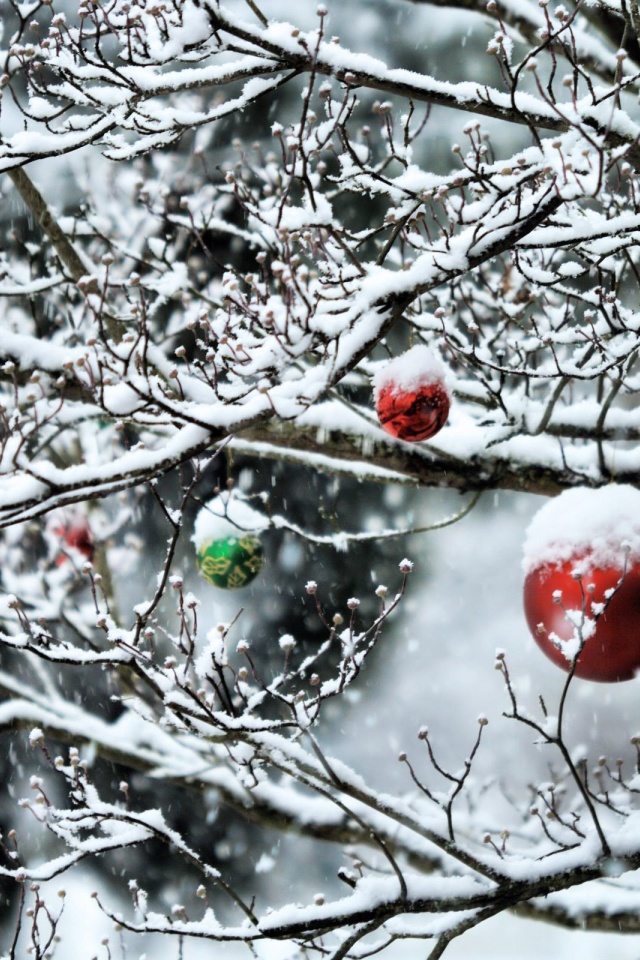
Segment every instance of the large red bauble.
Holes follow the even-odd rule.
[[[433,382],[422,384],[411,390],[404,390],[392,384],[381,387],[376,396],[376,410],[380,423],[387,432],[398,439],[413,442],[419,442],[430,438],[440,431],[446,422],[450,407],[450,399],[449,392],[441,381],[437,380]]]
[[[576,661],[575,676],[597,682],[613,682],[631,680],[640,669],[640,562],[630,563],[624,574],[622,567],[589,568],[587,563],[582,579],[576,579],[574,571],[583,565],[583,557],[576,556],[558,565],[548,563],[534,568],[527,574],[524,586],[524,609],[529,628],[535,640],[547,656],[562,669],[569,671],[572,662],[552,639],[552,633],[562,641],[571,641],[576,635],[575,623],[584,627],[583,636],[588,636]],[[553,601],[555,591],[561,591],[561,603]],[[607,601],[606,591],[616,591]],[[599,604],[604,604],[604,609],[596,616]]]

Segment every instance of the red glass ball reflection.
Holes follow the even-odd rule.
[[[392,384],[381,387],[376,396],[376,411],[382,427],[395,438],[411,442],[419,442],[430,438],[440,431],[446,422],[450,407],[450,396],[442,381],[434,381],[409,391],[403,390]]]
[[[576,557],[556,567],[548,564],[533,569],[526,577],[524,587],[524,605],[527,622],[534,639],[547,656],[558,666],[568,672],[572,663],[550,638],[552,633],[565,642],[575,636],[571,616],[581,624],[581,606],[585,603],[584,616],[587,621],[594,619],[593,603],[606,605],[596,620],[592,635],[587,638],[576,662],[575,676],[596,682],[618,682],[632,679],[640,668],[640,563],[630,565],[624,574],[621,568],[594,569],[584,574],[580,582],[571,575],[581,558]],[[562,591],[562,603],[556,603],[553,599],[554,591]],[[607,603],[605,593],[609,590],[616,590]]]

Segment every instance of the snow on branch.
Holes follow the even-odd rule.
[[[246,944],[262,958],[278,940],[340,960],[368,956],[405,939],[427,940],[434,960],[464,932],[505,910],[574,928],[638,930],[634,873],[640,866],[640,737],[628,736],[632,758],[590,760],[566,740],[567,705],[576,685],[572,669],[558,697],[533,699],[499,652],[494,666],[504,689],[503,727],[520,730],[551,756],[547,779],[481,780],[477,767],[498,736],[483,713],[462,732],[467,756],[438,725],[438,709],[394,694],[415,723],[415,738],[398,751],[398,778],[381,791],[328,745],[332,723],[358,705],[365,672],[372,678],[412,585],[412,560],[395,561],[395,583],[371,585],[355,550],[463,522],[486,489],[548,494],[624,481],[637,487],[640,474],[640,203],[639,36],[638,4],[523,5],[512,0],[466,1],[448,10],[456,31],[476,12],[482,42],[456,79],[411,69],[393,50],[365,50],[367,33],[331,36],[326,8],[292,7],[292,23],[264,14],[258,0],[81,0],[77,6],[10,1],[0,57],[0,187],[7,215],[0,259],[0,727],[37,765],[21,815],[48,839],[35,859],[23,821],[0,841],[0,876],[20,887],[13,952],[27,925],[36,955],[45,957],[61,921],[39,886],[87,859],[138,864],[158,845],[196,899],[169,907],[128,870],[129,909],[101,889],[95,903],[125,931]],[[236,869],[184,814],[196,797],[204,826],[228,816],[347,853],[349,867],[327,854],[341,891],[270,902],[263,887],[248,892]],[[250,550],[251,577],[267,563],[262,534],[273,535],[282,559],[273,594],[255,593],[252,613],[192,590],[179,565],[187,558],[202,571],[201,588],[238,588],[239,550]],[[319,474],[399,487],[369,516],[366,491],[340,512],[319,493]],[[412,487],[445,487],[470,495],[442,521],[399,515]],[[323,568],[322,552],[351,550],[334,585],[300,577],[299,545]],[[303,466],[314,482],[297,516],[278,487],[287,465]],[[310,637],[271,626],[287,604]],[[212,523],[194,524],[194,510],[232,525],[227,537]],[[347,575],[366,585],[362,594],[339,594]],[[354,723],[355,737],[369,737],[367,722]],[[262,460],[286,465],[264,474]]]

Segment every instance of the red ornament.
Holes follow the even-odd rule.
[[[435,382],[411,391],[404,391],[393,386],[382,388],[376,397],[376,411],[381,424],[386,431],[396,438],[411,442],[418,442],[431,438],[442,429],[447,419],[450,407],[450,396],[441,382]]]
[[[57,566],[61,566],[66,563],[75,550],[88,561],[94,561],[95,547],[92,533],[88,523],[85,519],[78,519],[64,524],[59,524],[52,528],[51,532],[58,538],[62,548],[55,561]]]
[[[640,668],[640,563],[630,565],[625,571],[623,566],[591,569],[576,580],[573,573],[585,558],[575,557],[559,566],[546,565],[534,569],[526,576],[524,587],[524,609],[529,629],[541,649],[556,665],[567,671],[571,668],[571,658],[579,650],[581,638],[585,643],[577,657],[575,676],[592,681],[611,682],[631,680]]]
[[[611,484],[599,489],[576,488],[548,501],[536,515],[529,526],[524,551],[524,610],[529,629],[537,644],[556,665],[568,672],[575,661],[575,676],[597,682],[616,682],[630,680],[640,671],[640,492],[631,486]]]
[[[431,350],[424,346],[417,346],[391,361],[374,379],[374,395],[376,411],[382,427],[395,438],[411,442],[419,442],[430,438],[440,431],[446,422],[450,408],[450,393],[445,381],[445,368]]]

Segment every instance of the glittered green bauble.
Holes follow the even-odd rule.
[[[264,563],[263,549],[259,539],[252,532],[236,536],[229,536],[201,543],[197,552],[197,564],[203,576],[213,585],[225,589],[236,589],[246,586],[257,576]]]
[[[262,568],[264,560],[260,534],[268,525],[268,520],[264,515],[255,510],[239,496],[232,497],[221,495],[203,505],[195,519],[192,540],[195,546],[197,566],[204,577],[213,585],[223,589],[239,589],[251,583]]]

